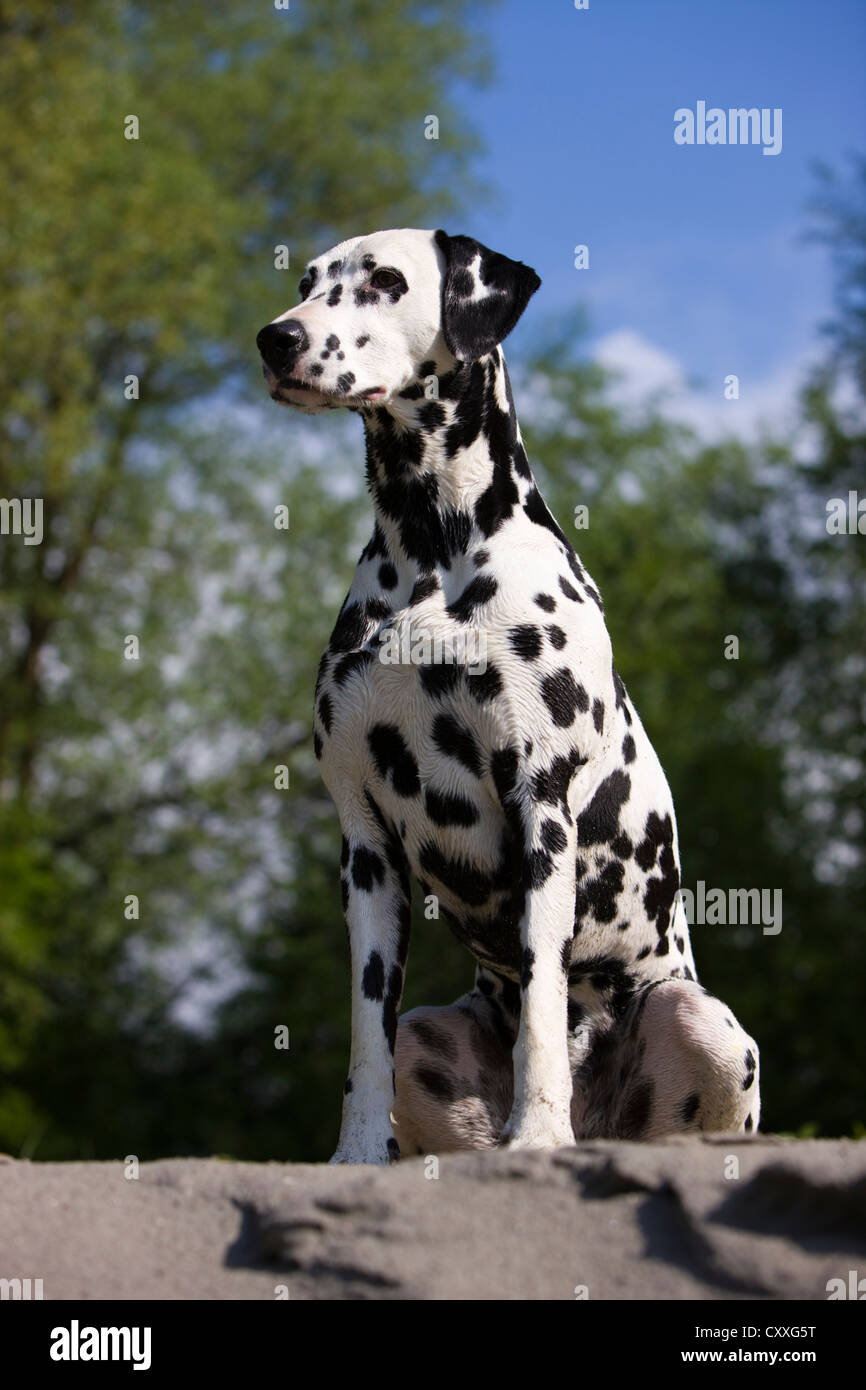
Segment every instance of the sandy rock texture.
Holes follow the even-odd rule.
[[[45,1299],[308,1299],[705,1299],[769,1298],[827,1300],[827,1282],[863,1265],[866,1254],[866,1143],[713,1136],[654,1143],[594,1142],[555,1152],[454,1155],[411,1160],[386,1169],[174,1159],[142,1164],[137,1179],[127,1179],[123,1162],[44,1164],[0,1159],[0,1278],[42,1278]]]

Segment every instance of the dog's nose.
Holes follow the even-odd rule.
[[[268,368],[277,376],[287,375],[301,354],[309,348],[309,339],[303,324],[296,320],[288,319],[268,324],[258,333],[256,341],[259,350]]]

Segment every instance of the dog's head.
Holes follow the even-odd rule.
[[[534,271],[464,236],[449,236],[442,231],[404,229],[379,232],[343,242],[309,263],[299,285],[302,302],[268,324],[256,337],[270,394],[277,402],[312,413],[344,406],[356,409],[386,404],[415,382],[451,370],[457,361],[474,361],[488,353],[509,334],[541,281]]]

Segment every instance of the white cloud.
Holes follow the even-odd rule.
[[[667,415],[693,427],[703,438],[712,439],[731,434],[751,442],[767,430],[785,436],[797,420],[797,397],[812,359],[805,355],[778,366],[762,378],[739,377],[739,400],[725,400],[723,379],[709,388],[690,381],[680,361],[632,328],[623,328],[607,334],[595,342],[592,354],[596,361],[617,375],[609,390],[613,400],[626,411],[638,411],[650,400],[657,399]]]

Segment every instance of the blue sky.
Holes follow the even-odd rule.
[[[701,380],[715,398],[728,371],[740,374],[743,402],[784,396],[804,359],[817,348],[817,325],[830,307],[830,275],[825,251],[802,242],[806,202],[816,187],[811,168],[820,158],[842,169],[846,153],[866,150],[866,2],[857,0],[592,0],[588,11],[575,11],[572,0],[508,0],[489,9],[479,6],[474,25],[491,43],[497,71],[492,87],[460,96],[485,145],[476,170],[494,186],[495,197],[449,230],[466,232],[536,267],[544,282],[531,314],[512,335],[511,355],[519,355],[542,316],[581,302],[590,309],[594,337],[651,383],[676,363],[684,381]],[[674,110],[702,101],[721,107],[782,107],[782,153],[765,157],[758,146],[678,146],[673,140]],[[579,242],[590,246],[590,270],[573,270],[571,249]]]

